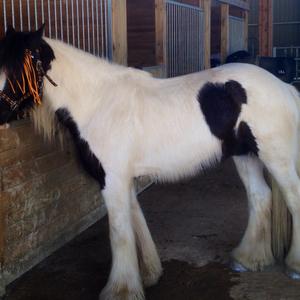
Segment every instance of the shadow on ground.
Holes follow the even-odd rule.
[[[32,270],[13,283],[8,288],[5,300],[64,300],[68,299],[77,300],[96,300],[100,291],[105,285],[109,273],[110,263],[110,251],[109,247],[107,218],[105,218],[90,228],[63,248],[56,252]],[[216,299],[225,300],[230,299],[229,292],[230,288],[233,284],[230,280],[232,276],[231,272],[223,265],[219,263],[211,263],[202,267],[197,267],[185,262],[175,260],[171,260],[163,263],[164,274],[160,281],[157,285],[146,290],[146,296],[148,300],[161,300],[165,299],[180,300],[184,299],[197,300],[201,299],[206,300]]]
[[[230,257],[230,252],[239,243],[247,223],[247,204],[245,192],[230,160],[221,166],[191,180],[172,185],[157,185],[144,192],[139,198],[152,234],[163,262],[164,274],[158,284],[146,290],[146,300],[225,300],[229,299],[242,300],[293,300],[300,299],[300,282],[293,281],[286,277],[280,269],[273,268],[264,272],[248,272],[241,274],[232,273],[226,266]],[[6,300],[96,300],[108,277],[111,259],[108,232],[107,218],[104,218],[14,282],[7,289]]]

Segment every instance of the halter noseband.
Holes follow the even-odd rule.
[[[52,85],[56,87],[57,85],[46,73],[43,68],[41,59],[40,58],[40,54],[38,48],[36,51],[34,56],[31,51],[27,49],[25,51],[25,55],[30,55],[32,59],[36,60],[35,65],[35,67],[33,63],[33,66],[37,74],[37,78],[36,82],[38,93],[39,98],[42,99],[44,82],[43,81],[44,77],[48,78],[47,79]],[[0,90],[0,100],[2,100],[6,102],[9,106],[12,111],[14,111],[18,109],[22,102],[28,99],[33,95],[29,92],[24,93],[19,99],[8,96],[3,90]]]

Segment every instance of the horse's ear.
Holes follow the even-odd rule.
[[[14,26],[8,25],[6,32],[6,36],[8,36],[16,32],[14,28],[12,27]]]
[[[44,32],[45,24],[43,24],[37,31],[30,33],[29,39],[30,45],[31,48],[34,49],[39,48],[42,41],[42,39]]]
[[[41,27],[36,31],[36,33],[41,39],[44,33],[45,25],[45,24],[44,22]]]

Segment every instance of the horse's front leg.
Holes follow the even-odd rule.
[[[136,243],[138,247],[138,251],[140,260],[140,266],[143,282],[146,287],[156,284],[162,274],[162,268],[159,256],[149,230],[144,216],[137,199],[134,184],[132,184],[131,193],[131,211],[133,228],[135,233],[136,239]]]
[[[131,222],[130,199],[130,183],[128,178],[122,178],[115,175],[107,174],[106,179],[105,187],[103,191],[103,195],[108,212],[109,219],[110,237],[112,253],[112,266],[108,282],[100,295],[100,300],[139,300],[144,298],[142,283],[140,278],[135,239]]]

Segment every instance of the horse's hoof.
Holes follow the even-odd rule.
[[[300,273],[292,269],[288,268],[287,268],[285,272],[288,277],[293,280],[300,280]]]
[[[230,267],[233,271],[241,273],[250,271],[244,266],[240,263],[234,260],[230,263]]]

